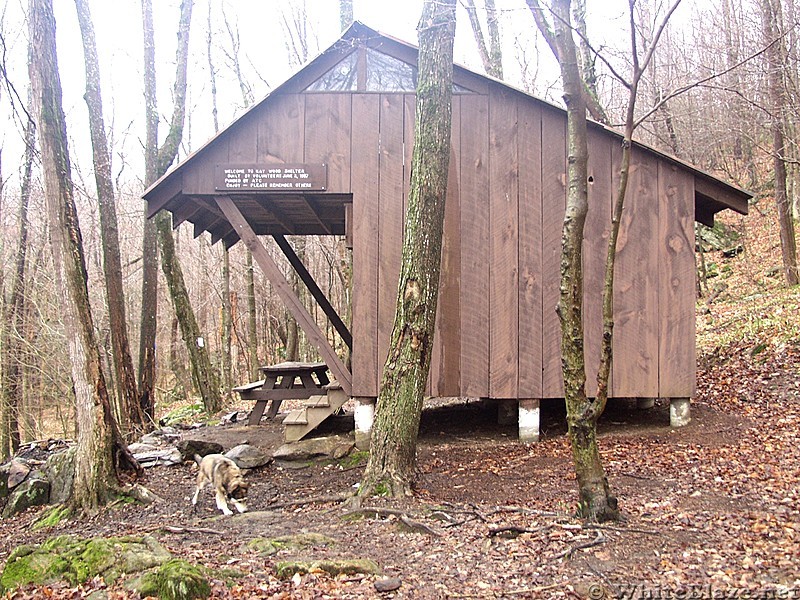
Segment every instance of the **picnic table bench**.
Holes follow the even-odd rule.
[[[233,388],[243,400],[255,400],[256,402],[248,421],[248,425],[255,425],[259,424],[266,408],[267,403],[272,402],[267,416],[270,420],[276,416],[283,400],[290,399],[307,399],[312,396],[325,393],[323,388],[330,383],[327,373],[328,369],[326,363],[284,362],[274,365],[261,367],[260,371],[265,376],[261,380]]]

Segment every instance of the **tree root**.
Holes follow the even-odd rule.
[[[586,549],[605,543],[606,539],[601,531],[597,531],[597,534],[594,539],[578,543],[552,557],[556,560],[566,557],[568,558],[578,550]]]
[[[177,534],[188,533],[199,533],[223,536],[225,533],[223,532],[207,528],[182,527],[174,526],[160,526],[153,531],[159,530]]]
[[[333,495],[331,496],[319,496],[284,502],[274,503],[266,506],[266,510],[271,510],[275,509],[301,506],[318,503],[332,503],[345,502],[351,497],[347,495]]]
[[[506,526],[495,528],[489,528],[488,537],[494,537],[499,535],[503,536],[505,534],[512,534],[508,537],[515,537],[521,534],[526,533],[536,534],[553,528],[556,525],[550,524],[532,529],[515,526]]]

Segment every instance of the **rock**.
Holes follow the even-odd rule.
[[[8,465],[8,473],[7,486],[9,490],[13,489],[25,480],[31,470],[31,466],[25,461],[14,458]]]
[[[128,450],[133,454],[141,453],[150,452],[157,450],[161,448],[161,446],[157,446],[152,444],[148,444],[136,442],[128,445]]]
[[[218,443],[201,440],[186,439],[181,441],[177,444],[177,448],[181,455],[184,461],[193,460],[195,455],[204,456],[215,453],[222,453],[223,449],[222,445]]]
[[[247,444],[241,444],[227,451],[224,455],[231,459],[242,469],[254,469],[265,465],[272,461],[272,457],[262,450],[254,446]]]
[[[44,473],[40,471],[35,471],[21,484],[11,491],[6,505],[2,512],[2,517],[6,518],[23,511],[31,507],[43,505],[48,503],[50,495],[50,485]]]
[[[316,533],[310,532],[292,535],[282,536],[275,538],[255,538],[247,544],[248,548],[252,549],[264,556],[270,556],[277,553],[280,549],[305,549],[313,547],[336,545],[336,540],[327,536]]]
[[[194,426],[206,411],[201,403],[195,403],[195,404],[180,406],[162,417],[159,421],[159,425],[163,428],[171,428],[175,427],[188,428]]]
[[[74,476],[74,462],[76,451],[74,446],[68,450],[53,454],[49,457],[44,466],[44,470],[50,485],[50,503],[55,504],[64,504],[70,497],[72,492]]]
[[[391,577],[379,580],[376,580],[373,584],[377,592],[384,593],[394,591],[400,588],[402,583],[400,579],[395,577]]]
[[[181,435],[174,427],[166,426],[158,430],[156,430],[145,435],[140,438],[140,443],[163,447],[164,445],[173,444],[179,442],[181,438]]]
[[[181,453],[177,448],[166,448],[164,449],[159,449],[148,452],[137,453],[133,455],[142,467],[147,468],[160,465],[169,466],[181,464],[185,461]]]
[[[320,570],[326,572],[332,576],[362,574],[373,574],[377,575],[381,573],[380,567],[373,561],[369,559],[331,559],[329,560],[310,561],[308,560],[295,560],[278,562],[275,567],[276,575],[283,579],[288,579],[298,573],[307,573]]]
[[[245,411],[235,411],[221,417],[220,422],[222,424],[229,424],[241,422],[245,422],[249,413]]]
[[[9,590],[31,583],[41,585],[64,580],[73,586],[101,575],[107,583],[112,583],[123,574],[136,573],[161,565],[171,558],[171,554],[151,536],[131,537],[80,539],[74,536],[60,536],[47,540],[39,546],[21,546],[14,549],[9,556],[0,578],[0,590]]]
[[[143,597],[155,597],[165,600],[190,600],[198,598],[207,598],[211,592],[210,583],[199,567],[180,559],[171,559],[163,564],[154,572],[145,574],[134,588]]]
[[[9,465],[5,464],[0,467],[0,500],[5,500],[8,496],[9,492],[8,485],[8,466]]]
[[[325,437],[311,438],[285,444],[274,451],[273,458],[284,461],[305,461],[314,458],[322,457],[341,458],[349,453],[354,448],[354,442],[351,436],[335,435]]]

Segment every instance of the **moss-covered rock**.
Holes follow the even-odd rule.
[[[381,574],[381,570],[377,563],[369,559],[329,559],[327,560],[295,560],[278,562],[275,566],[275,570],[278,577],[285,579],[291,578],[295,573],[303,573],[324,572],[332,576],[362,574]]]
[[[172,557],[152,536],[132,537],[81,539],[74,536],[59,536],[50,539],[38,546],[20,546],[12,551],[0,576],[0,590],[12,589],[29,583],[44,584],[64,580],[73,585],[84,582],[96,576],[101,576],[108,582],[112,582],[124,574],[140,572],[162,564]]]
[[[200,403],[181,406],[169,412],[159,419],[160,426],[191,425],[201,420],[205,413],[204,406]]]
[[[40,506],[48,503],[50,496],[50,485],[43,473],[37,472],[36,474],[32,474],[24,481],[11,491],[7,502],[2,512],[2,517],[6,518],[23,511],[34,506]]]
[[[44,466],[44,470],[50,485],[50,503],[55,504],[63,504],[67,502],[70,497],[72,492],[75,468],[76,447],[74,446],[64,451],[55,453],[48,457]]]
[[[154,596],[164,600],[191,600],[199,598],[206,598],[210,595],[211,587],[203,569],[180,559],[173,559],[164,563],[156,570],[146,574],[140,579],[136,591],[143,596]]]
[[[292,535],[282,536],[275,538],[255,538],[248,543],[248,547],[254,550],[263,556],[270,556],[276,554],[279,550],[286,549],[305,549],[311,547],[329,546],[335,544],[336,540],[327,536],[317,533],[309,532]]]
[[[59,504],[44,511],[34,522],[31,527],[33,530],[37,530],[49,527],[52,527],[65,520],[70,517],[70,509],[65,505]]]

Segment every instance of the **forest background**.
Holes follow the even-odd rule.
[[[797,215],[795,121],[800,94],[796,84],[798,72],[797,6],[793,0],[684,0],[670,23],[640,88],[640,115],[657,106],[640,127],[637,138],[754,192],[754,208],[766,212],[774,196],[774,160],[779,159],[786,165],[788,201]],[[196,1],[190,40],[187,117],[179,158],[183,158],[311,59],[340,35],[339,3],[332,0],[290,0],[270,2]],[[92,2],[114,175],[130,346],[137,349],[141,301],[141,270],[144,173],[141,8],[138,1]],[[8,331],[22,342],[23,439],[74,436],[70,370],[52,264],[39,168],[35,157],[29,208],[24,323]],[[56,8],[60,65],[76,195],[88,265],[95,323],[109,374],[113,373],[103,278],[98,209],[93,179],[81,42],[73,3],[58,1]],[[6,119],[1,142],[0,254],[3,315],[7,314],[20,235],[20,189],[23,164],[27,71],[27,31],[24,2],[8,0],[2,11],[3,62],[7,83],[0,92],[0,110]],[[314,355],[258,270],[254,274],[254,289],[248,289],[246,252],[240,245],[232,249],[230,298],[232,317],[231,371],[222,375],[223,389],[249,380],[255,366],[291,358],[312,359]],[[497,0],[505,81],[555,103],[561,103],[558,69],[523,0]],[[176,228],[175,238],[193,306],[215,367],[223,371],[223,251],[185,225]],[[590,3],[586,18],[588,38],[601,57],[595,60],[598,94],[612,125],[621,122],[626,95],[611,70],[627,71],[627,2]],[[193,397],[187,361],[165,285],[159,285],[156,398],[159,410]],[[341,314],[348,314],[348,256],[339,239],[313,238],[297,242],[308,267]],[[354,17],[379,30],[414,44],[421,2],[354,2]],[[160,106],[171,107],[179,2],[158,1],[154,12]],[[479,72],[484,69],[461,2],[455,60]],[[638,1],[634,18],[644,47],[667,7],[657,0]],[[781,92],[778,102],[770,82],[769,51],[780,46]],[[773,143],[773,124],[780,120],[787,136],[784,151],[777,156]],[[699,293],[718,294],[699,276]],[[324,316],[304,297],[319,322],[325,326]],[[743,222],[736,217],[728,223],[742,234]],[[478,3],[478,18],[486,25],[484,6]],[[773,275],[780,279],[782,270],[776,262]],[[212,74],[217,92],[215,116]],[[710,268],[699,259],[699,272]]]

